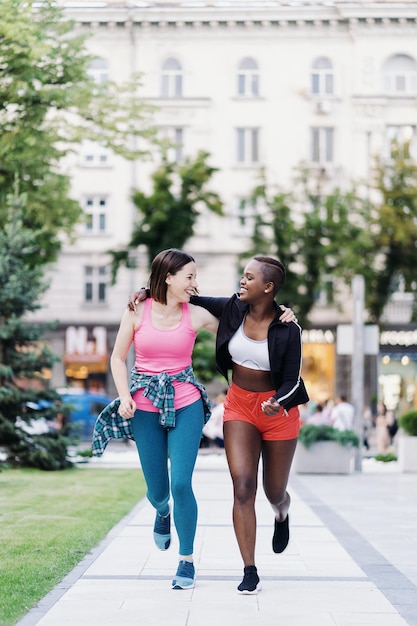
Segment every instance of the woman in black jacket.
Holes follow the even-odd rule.
[[[234,490],[233,521],[236,536],[244,564],[244,577],[237,591],[242,594],[256,594],[261,587],[255,563],[256,522],[255,505],[259,461],[261,456],[263,461],[263,488],[275,514],[272,548],[275,553],[284,552],[289,540],[289,522],[288,513],[290,502],[287,486],[290,470],[299,432],[299,416],[298,405],[306,403],[309,398],[301,378],[302,352],[301,329],[296,322],[285,323],[280,320],[281,311],[274,300],[285,279],[285,269],[282,263],[270,257],[256,256],[246,266],[240,282],[240,291],[231,298],[208,298],[193,296],[190,303],[202,306],[220,320],[216,342],[216,360],[218,370],[228,379],[228,370],[232,370],[232,382],[225,401],[224,424],[224,443]]]
[[[237,590],[242,594],[256,594],[261,588],[255,561],[256,521],[255,505],[259,462],[262,455],[263,467],[263,488],[275,514],[272,544],[274,553],[284,552],[289,540],[289,517],[290,496],[287,491],[288,479],[299,432],[299,416],[298,405],[306,403],[309,398],[300,375],[302,362],[301,328],[295,321],[285,322],[279,319],[284,315],[274,300],[285,279],[285,269],[281,262],[270,257],[256,256],[246,266],[240,282],[240,292],[229,298],[213,298],[192,296],[190,302],[206,309],[219,320],[216,342],[216,361],[218,370],[228,379],[228,371],[232,370],[232,380],[224,404],[224,441],[228,464],[234,488],[233,523],[244,566],[244,577]],[[139,293],[131,298],[129,306],[133,307]]]

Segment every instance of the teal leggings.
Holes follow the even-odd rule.
[[[197,505],[192,486],[192,476],[200,444],[204,422],[204,413],[202,399],[176,411],[176,426],[170,429],[163,427],[159,423],[159,413],[137,410],[132,420],[132,429],[139,455],[141,465],[147,485],[147,498],[160,515],[166,515],[169,511],[170,488],[170,476],[173,503],[173,517],[179,540],[179,555],[192,555],[197,522]],[[170,461],[170,475],[168,469],[168,457]]]

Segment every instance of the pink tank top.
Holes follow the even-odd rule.
[[[173,329],[167,330],[158,329],[153,326],[151,314],[153,300],[149,297],[145,302],[143,315],[140,325],[134,332],[135,362],[136,371],[152,374],[166,372],[171,375],[179,372],[191,364],[193,351],[196,335],[192,325],[188,303],[182,303],[182,316],[179,325]],[[188,405],[202,397],[199,391],[193,384],[174,381],[175,394],[174,407],[178,409]],[[132,396],[139,410],[158,412],[157,408],[152,405],[151,401],[143,396],[143,391],[139,390]]]

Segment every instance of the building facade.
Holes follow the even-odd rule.
[[[156,107],[155,120],[162,134],[174,141],[170,156],[177,161],[202,149],[210,153],[210,163],[219,169],[211,184],[224,200],[224,218],[203,211],[187,248],[197,259],[200,290],[207,294],[230,295],[238,283],[237,256],[248,247],[253,224],[252,207],[242,208],[241,200],[252,192],[263,167],[270,182],[290,190],[295,170],[301,163],[321,176],[324,188],[369,179],[374,155],[385,153],[394,137],[414,140],[417,122],[417,2],[401,1],[312,2],[244,1],[100,1],[62,2],[77,31],[89,34],[87,45],[96,58],[89,70],[96,80],[127,80],[135,71],[142,74],[141,98]],[[150,191],[150,178],[157,161],[128,162],[105,151],[99,143],[82,145],[79,154],[65,164],[73,179],[72,192],[86,211],[87,221],[79,226],[76,243],[65,244],[58,263],[51,271],[51,287],[45,297],[45,307],[36,314],[36,319],[59,319],[59,325],[51,338],[63,361],[53,372],[52,385],[80,384],[113,391],[107,360],[128,295],[147,280],[145,251],[138,250],[135,270],[120,269],[116,285],[109,285],[108,250],[126,246],[136,215],[130,196],[134,188]],[[331,309],[319,299],[311,317],[312,328],[305,337],[305,377],[319,400],[336,395],[338,360],[334,344],[337,324],[350,322],[352,313],[348,298],[343,309]]]

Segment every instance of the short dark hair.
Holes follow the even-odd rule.
[[[286,272],[284,265],[278,260],[272,257],[256,255],[253,259],[262,264],[261,270],[265,283],[270,282],[274,284],[273,294],[274,298],[278,292],[285,282]]]
[[[175,275],[184,266],[191,262],[195,262],[195,259],[189,254],[177,249],[172,248],[160,252],[154,259],[151,266],[151,271],[148,283],[148,287],[150,291],[150,297],[163,304],[167,304],[167,286],[166,279],[169,274]]]

